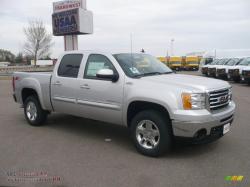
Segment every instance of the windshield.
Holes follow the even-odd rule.
[[[250,66],[250,57],[246,58],[245,58],[237,65],[246,66]]]
[[[124,54],[115,54],[113,55],[118,62],[121,67],[127,76],[132,77],[139,77],[143,76],[156,75],[172,73],[172,70],[170,69],[164,64],[158,60],[154,57],[150,55],[146,54],[134,54],[136,53],[131,54],[127,53],[122,53]]]
[[[232,58],[234,59],[230,59],[225,65],[229,66],[233,66],[240,62],[241,59],[237,58]]]
[[[229,61],[229,59],[222,59],[217,63],[215,64],[217,65],[223,65]]]
[[[216,59],[215,60],[214,59],[212,63],[210,63],[210,65],[214,65],[220,60]]]

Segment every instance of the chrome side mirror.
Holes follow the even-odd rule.
[[[108,69],[102,69],[98,71],[96,75],[98,77],[96,78],[111,80],[112,82],[116,82],[119,78],[119,76],[112,71],[114,70]]]

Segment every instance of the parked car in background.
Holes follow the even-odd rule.
[[[235,81],[236,82],[240,82],[242,79],[242,71],[245,67],[246,68],[250,66],[250,57],[246,57],[248,58],[244,58],[237,66],[232,66],[234,67],[229,68],[228,73],[228,79],[231,80]]]
[[[215,65],[218,61],[218,59],[215,59],[209,63],[205,64],[201,66],[201,71],[203,75],[208,75],[208,67],[212,65]]]
[[[227,79],[228,72],[229,68],[239,64],[240,63],[242,59],[238,58],[233,58],[231,59],[226,63],[225,64],[218,67],[217,66],[216,73],[216,77],[218,78]]]
[[[227,63],[230,59],[219,59],[216,63],[216,64],[208,66],[208,76],[211,77],[216,77],[216,71],[218,67]]]

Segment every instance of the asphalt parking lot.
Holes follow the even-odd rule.
[[[0,186],[74,186],[78,187],[83,186],[139,186],[143,187],[162,186],[245,186],[249,186],[250,182],[250,92],[250,86],[232,83],[233,89],[234,99],[237,105],[237,109],[234,122],[231,131],[218,141],[205,145],[190,145],[179,143],[175,146],[172,152],[160,158],[152,158],[143,156],[137,153],[130,140],[128,130],[123,127],[84,119],[67,115],[55,114],[49,116],[47,125],[42,127],[32,127],[28,125],[24,118],[23,111],[13,100],[11,94],[12,92],[10,80],[0,80],[0,87]],[[45,172],[47,177],[60,177],[53,182],[49,181],[45,182],[23,181],[12,181],[13,174],[22,172],[30,173],[35,172]],[[226,181],[224,177],[238,175],[244,176],[242,181],[234,182]]]

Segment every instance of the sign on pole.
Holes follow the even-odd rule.
[[[93,15],[91,11],[87,11],[86,8],[86,0],[66,0],[64,1],[54,2],[53,5],[52,24],[53,28],[53,34],[56,36],[64,36],[64,47],[66,51],[69,50],[77,50],[78,48],[78,35],[83,34],[92,34],[93,32]]]
[[[53,4],[53,11],[54,13],[59,12],[65,11],[68,10],[77,8],[81,8],[86,9],[86,0],[65,0],[67,1],[63,1],[55,2]]]
[[[59,36],[77,34],[77,35],[84,34],[92,34],[93,32],[93,17],[92,12],[84,10],[77,8],[79,9],[74,9],[66,11],[55,13],[52,15],[53,33],[55,36]]]

